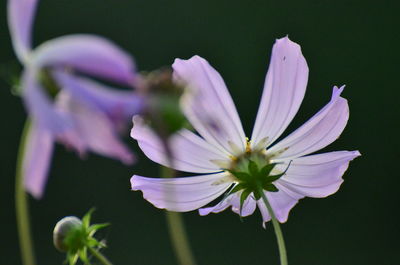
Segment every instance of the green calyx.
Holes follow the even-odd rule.
[[[93,211],[93,208],[81,220],[74,216],[65,217],[58,222],[55,227],[53,233],[53,241],[56,248],[61,251],[67,253],[67,262],[71,265],[75,265],[79,258],[84,264],[89,264],[89,260],[87,254],[88,248],[100,248],[105,247],[105,244],[94,238],[94,234],[99,230],[109,225],[108,223],[100,224],[90,224],[91,215]]]
[[[261,191],[277,192],[279,191],[273,183],[284,175],[286,171],[280,174],[272,175],[271,172],[278,163],[270,163],[268,157],[261,153],[246,153],[235,161],[230,169],[226,170],[229,172],[235,177],[238,183],[230,192],[229,195],[241,191],[240,202],[241,207],[252,192],[256,200],[259,200],[262,196]]]

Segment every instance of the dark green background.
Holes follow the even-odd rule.
[[[140,70],[152,70],[164,65],[170,65],[176,57],[187,58],[195,54],[205,57],[223,76],[235,101],[247,134],[251,131],[258,105],[274,39],[289,35],[291,39],[301,44],[310,69],[308,89],[301,109],[286,134],[301,124],[329,101],[332,85],[348,85],[343,95],[350,101],[350,120],[342,136],[325,150],[360,150],[363,156],[353,161],[344,177],[345,182],[336,194],[326,199],[304,199],[292,210],[288,222],[283,225],[291,265],[391,265],[400,264],[398,256],[400,235],[397,214],[399,207],[399,177],[399,61],[398,50],[400,46],[396,1],[303,0],[289,1],[227,1],[209,0],[205,1],[95,0],[44,0],[40,3],[34,34],[35,44],[60,35],[74,33],[94,33],[110,38],[134,55]],[[98,207],[93,220],[99,222],[111,221],[112,226],[99,234],[107,239],[109,246],[104,252],[116,264],[160,265],[175,264],[174,255],[169,244],[163,213],[142,199],[141,193],[130,191],[129,179],[133,173],[158,177],[158,167],[145,158],[132,140],[126,139],[139,155],[139,164],[128,168],[117,162],[91,154],[85,162],[61,146],[57,147],[45,196],[41,201],[30,199],[33,233],[39,265],[62,264],[63,256],[52,247],[52,230],[55,223],[65,215],[81,216],[92,206]],[[228,210],[220,214],[201,217],[195,212],[183,214],[195,254],[200,265],[278,264],[277,246],[270,223],[265,231],[261,226],[261,218],[258,212],[240,222],[239,217]],[[1,222],[0,265],[20,264],[13,201],[14,166],[19,138],[26,115],[20,99],[11,95],[9,85],[2,79],[0,93],[0,147],[0,218]],[[2,69],[17,65],[6,28],[5,1],[1,0],[0,10],[0,56]]]

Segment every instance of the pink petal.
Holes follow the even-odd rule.
[[[24,89],[22,91],[22,96],[28,111],[41,128],[45,128],[55,134],[60,134],[71,128],[72,122],[69,116],[54,109],[53,104],[51,100],[43,90],[45,90],[38,84],[38,69],[34,68],[26,68],[22,75],[21,84]]]
[[[184,212],[197,209],[203,206],[217,198],[221,195],[228,189],[232,182],[222,180],[226,177],[226,173],[217,173],[215,174],[211,174],[189,177],[164,179],[166,178],[150,178],[134,175],[131,179],[132,190],[141,190],[143,193],[143,197],[156,207],[162,209],[166,209],[171,211]]]
[[[358,151],[335,151],[337,152],[332,152],[298,158],[293,160],[285,175],[281,177],[278,181],[281,185],[294,192],[309,197],[326,197],[336,192],[343,181],[342,176],[347,169],[350,161],[361,155]],[[287,163],[277,166],[282,170],[286,169]]]
[[[246,142],[244,132],[233,101],[222,78],[216,70],[210,66],[206,60],[198,56],[195,56],[188,60],[176,59],[173,65],[174,73],[175,78],[187,85],[188,90],[182,103],[184,112],[191,123],[198,132],[202,136],[210,143],[218,147],[228,153],[235,153],[236,149],[244,150]],[[233,143],[236,147],[231,147]]]
[[[110,119],[96,107],[72,97],[64,90],[59,95],[57,99],[57,109],[69,115],[73,121],[73,129],[60,136],[60,140],[65,144],[83,153],[87,150],[90,150],[98,154],[121,160],[124,163],[128,164],[132,163],[134,158],[132,153],[130,151],[119,138],[115,127]]]
[[[112,119],[125,121],[131,119],[133,115],[139,112],[143,105],[142,100],[134,91],[124,91],[113,88],[107,86],[87,78],[78,77],[62,71],[54,71],[54,76],[60,85],[75,98],[79,98],[80,100],[96,106],[108,115]]]
[[[36,122],[32,122],[30,130],[26,140],[26,147],[22,166],[25,189],[38,200],[42,197],[45,187],[53,150],[53,136],[49,131],[41,127],[40,128]]]
[[[263,147],[266,147],[280,136],[287,127],[297,112],[303,99],[305,93],[308,77],[308,66],[301,52],[300,46],[285,37],[276,41],[272,51],[271,61],[264,85],[264,89],[253,132],[252,137],[252,146],[255,147],[262,140],[266,138],[268,139]]]
[[[13,46],[16,54],[18,58],[22,63],[26,63],[29,52],[30,53],[32,42],[31,44],[32,32],[32,25],[37,4],[38,0],[8,0],[8,23],[10,31]]]
[[[211,162],[213,160],[230,160],[225,155],[198,136],[188,130],[181,130],[170,138],[169,145],[172,150],[173,156],[173,163],[171,166],[169,163],[162,143],[158,136],[150,129],[138,115],[133,118],[133,127],[131,133],[132,138],[138,141],[139,146],[149,159],[168,167],[172,167],[177,170],[196,173],[212,173],[221,170],[218,166]]]
[[[132,59],[128,54],[113,43],[106,39],[97,36],[84,34],[74,34],[76,35],[63,36],[46,42],[41,45],[34,51],[32,63],[39,67],[55,66],[71,68],[89,74],[108,79],[125,84],[132,84],[135,77],[135,65]]]
[[[226,198],[225,198],[215,206],[204,208],[199,209],[199,214],[203,216],[208,214],[212,212],[213,213],[218,213],[224,210],[230,206],[232,206],[232,211],[244,217],[248,216],[254,213],[256,206],[256,202],[254,199],[252,194],[245,200],[241,210],[240,212],[240,196],[242,192],[240,191],[230,195]]]
[[[339,96],[345,87],[338,88],[334,87],[331,101],[315,115],[299,128],[267,151],[270,154],[276,156],[276,161],[288,160],[312,153],[325,147],[337,139],[345,127],[349,116],[349,112],[347,100]]]

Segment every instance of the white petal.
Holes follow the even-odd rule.
[[[297,112],[303,99],[305,93],[308,77],[308,66],[301,52],[300,46],[287,38],[277,39],[273,49],[270,64],[264,85],[264,89],[253,132],[251,139],[253,148],[259,144],[264,139],[268,139],[264,147],[266,147],[280,136],[287,127]]]
[[[297,203],[299,199],[303,198],[305,196],[292,192],[281,185],[275,181],[274,185],[278,188],[279,192],[265,192],[267,198],[271,206],[278,221],[282,223],[286,222],[290,211]],[[258,207],[262,206],[264,212],[266,209],[265,203],[261,202]],[[262,199],[258,200],[262,201]]]
[[[240,197],[242,193],[243,192],[236,192],[233,197],[231,201],[232,209],[232,211],[244,217],[248,216],[254,213],[256,206],[256,202],[254,198],[253,199],[253,194],[250,194],[244,202],[241,210],[240,207]]]
[[[199,210],[199,214],[202,216],[208,215],[210,213],[218,213],[222,211],[223,211],[230,206],[231,206],[231,201],[234,195],[230,195],[226,198],[222,199],[219,203],[214,206],[204,208],[200,208]]]
[[[271,220],[271,217],[267,208],[265,204],[262,199],[259,199],[257,202],[258,209],[259,209],[262,216],[263,221],[262,223],[264,229],[265,227],[265,223]]]
[[[207,215],[212,212],[215,213],[221,212],[230,206],[232,206],[232,211],[244,217],[248,216],[254,213],[256,206],[256,202],[254,199],[252,194],[248,195],[250,196],[244,201],[244,203],[241,210],[240,207],[240,196],[242,192],[241,191],[230,195],[226,198],[225,198],[215,206],[204,208],[199,209],[199,212],[201,216]]]
[[[188,60],[176,59],[173,65],[174,73],[175,78],[187,85],[188,89],[182,101],[182,105],[184,112],[188,119],[201,136],[205,138],[210,143],[229,153],[233,153],[231,142],[240,150],[245,150],[246,141],[244,132],[233,101],[222,78],[216,70],[210,66],[206,60],[198,56],[195,56]]]
[[[267,153],[275,156],[276,161],[288,160],[312,153],[323,148],[331,143],[338,138],[345,127],[349,116],[349,112],[347,100],[339,96],[345,87],[338,88],[334,87],[331,101],[315,115],[299,128],[281,141],[269,149]]]
[[[171,211],[184,212],[197,209],[203,206],[217,198],[221,195],[228,189],[232,182],[221,181],[226,177],[226,173],[215,173],[217,174],[212,174],[189,177],[177,178],[172,178],[168,179],[164,178],[150,178],[134,175],[131,179],[132,190],[141,190],[143,193],[143,197],[156,207],[162,209],[166,209]]]
[[[52,155],[54,147],[54,140],[52,135],[49,130],[41,127],[34,121],[33,121],[26,140],[26,144],[22,167],[23,171],[24,185],[26,190],[37,199],[42,198],[46,183]]]
[[[342,176],[347,169],[350,161],[361,154],[357,151],[335,151],[337,152],[332,152],[298,158],[293,160],[292,161],[285,175],[280,178],[277,182],[296,193],[311,197],[326,197],[336,192],[343,181]],[[287,163],[276,166],[283,171],[286,167]]]
[[[217,165],[211,162],[213,160],[220,160],[227,161],[230,159],[227,156],[209,144],[201,138],[188,130],[184,129],[172,136],[169,141],[169,145],[172,150],[173,160],[171,165],[170,165],[163,145],[160,139],[144,122],[139,116],[136,116],[132,119],[134,124],[131,133],[132,138],[138,141],[139,146],[149,159],[153,160],[155,162],[181,171],[197,173],[213,173],[221,170]]]

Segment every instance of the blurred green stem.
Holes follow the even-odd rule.
[[[183,219],[181,214],[177,212],[173,212],[166,210],[166,216],[167,224],[172,244],[177,258],[180,265],[194,265],[196,264],[192,253],[186,233]],[[162,167],[162,176],[165,178],[170,178],[174,176],[174,171],[171,169],[166,167]]]
[[[281,230],[280,225],[268,200],[262,188],[259,188],[259,193],[261,194],[263,201],[265,204],[271,217],[272,222],[276,236],[279,250],[280,257],[280,261],[281,265],[288,265],[287,254],[284,240],[282,231]]]
[[[102,264],[105,265],[112,265],[112,263],[102,254],[98,251],[92,247],[88,247],[89,252]]]
[[[22,261],[24,265],[35,265],[35,260],[33,246],[31,236],[29,217],[27,195],[24,188],[23,171],[22,165],[23,163],[25,153],[25,149],[27,142],[27,138],[30,128],[30,120],[28,119],[25,124],[21,137],[20,142],[17,159],[16,171],[15,190],[15,199],[16,215],[20,246]]]

